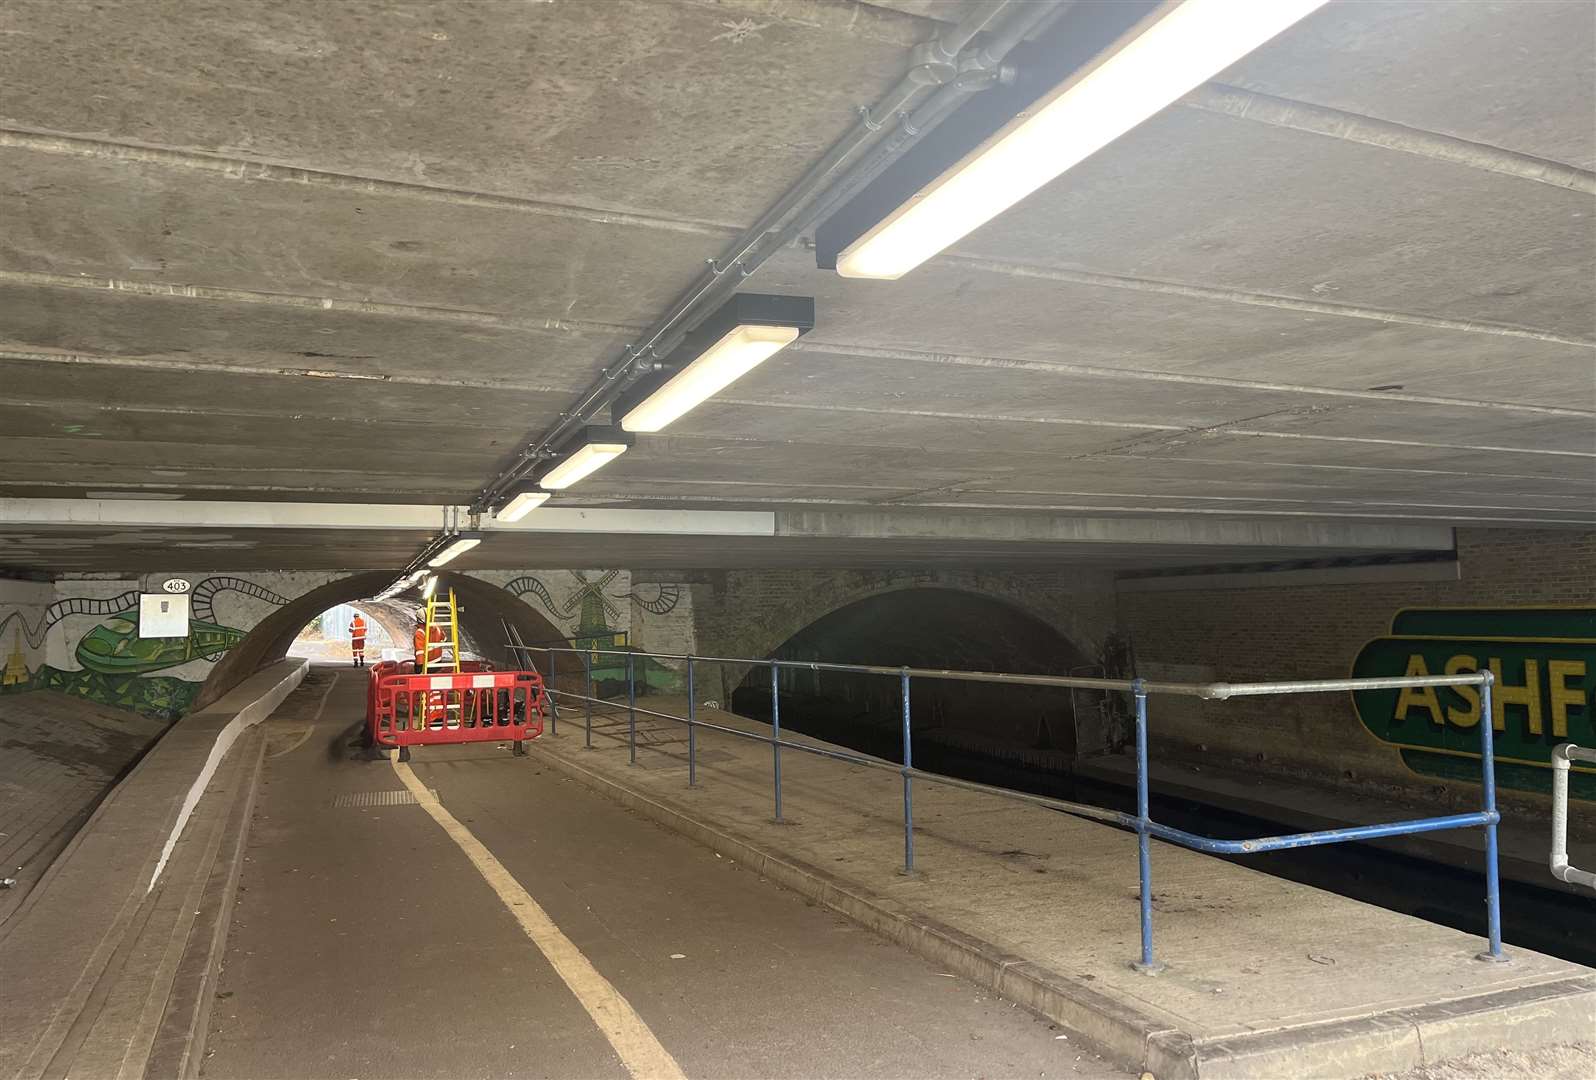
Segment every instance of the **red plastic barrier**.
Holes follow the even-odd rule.
[[[374,729],[377,705],[377,689],[380,681],[384,678],[401,673],[401,665],[394,661],[384,661],[368,666],[368,687],[366,711],[366,718],[369,731]]]
[[[464,671],[460,673],[420,674],[396,669],[414,666],[395,664],[385,672],[386,664],[373,667],[368,696],[368,720],[372,743],[382,747],[498,741],[521,742],[541,735],[548,701],[541,677],[536,671]]]

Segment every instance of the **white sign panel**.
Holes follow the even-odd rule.
[[[179,594],[188,593],[191,587],[190,582],[182,578],[172,578],[165,581],[162,586],[163,591],[169,594]]]
[[[139,636],[146,639],[187,637],[189,633],[190,596],[186,594],[170,595],[155,593],[145,593],[140,596]]]

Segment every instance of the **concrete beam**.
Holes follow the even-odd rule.
[[[919,540],[1190,547],[1351,548],[1450,551],[1453,546],[1452,528],[1437,525],[1068,517],[1054,515],[930,513],[911,511],[794,511],[639,509],[544,507],[513,524],[485,517],[481,531],[506,534],[566,533],[808,537],[856,540]],[[179,528],[192,529],[395,530],[441,531],[446,507],[433,505],[266,502],[55,499],[0,499],[0,525]]]
[[[447,507],[433,505],[204,501],[77,500],[73,499],[0,499],[0,524],[41,526],[172,527],[203,529],[385,530],[412,529],[432,533],[441,532]],[[774,536],[774,513],[759,511],[716,511],[546,508],[516,523],[484,519],[482,531],[506,533],[576,533],[759,536]]]
[[[1449,551],[1454,547],[1453,529],[1444,526],[1405,524],[1096,518],[1063,517],[1052,515],[801,511],[776,514],[776,535],[864,539],[934,539],[964,541],[1113,544],[1131,546],[1356,548]]]

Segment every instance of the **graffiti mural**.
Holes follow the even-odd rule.
[[[21,630],[17,629],[13,637],[13,646],[3,670],[0,674],[0,688],[29,683],[31,678],[22,648]]]
[[[173,670],[196,664],[209,666],[242,640],[247,631],[219,623],[212,604],[219,594],[232,591],[276,607],[288,602],[287,598],[243,578],[215,575],[200,582],[192,592],[190,632],[185,638],[142,639],[138,633],[139,589],[128,589],[106,597],[76,596],[49,603],[31,624],[20,607],[0,619],[0,635],[11,627],[14,643],[5,665],[0,692],[45,689],[81,697],[163,719],[176,719],[190,708],[204,681],[182,677]],[[23,642],[36,654],[42,650],[53,628],[67,620],[87,616],[101,619],[79,635],[70,655],[77,668],[45,661],[29,671]],[[174,674],[154,677],[154,673],[169,671]],[[189,672],[204,675],[203,666]]]
[[[185,638],[141,639],[138,633],[138,610],[134,609],[116,615],[90,630],[79,642],[75,656],[85,669],[107,675],[138,675],[182,665],[197,659],[212,662],[243,639],[244,631],[191,619],[189,636]]]
[[[634,642],[630,618],[615,601],[625,601],[640,611],[660,617],[675,611],[683,595],[679,584],[657,584],[645,593],[620,585],[625,591],[607,591],[626,575],[624,570],[593,571],[595,572],[567,571],[563,575],[520,575],[501,587],[522,600],[531,594],[576,648],[591,650],[590,665],[596,683],[622,681],[626,674],[625,658],[604,651],[647,647]],[[639,682],[663,691],[677,688],[680,678],[675,670],[650,660],[633,670]]]
[[[544,608],[556,620],[556,625],[569,630],[568,636],[576,647],[590,649],[625,648],[628,642],[627,632],[613,625],[620,617],[620,611],[603,592],[620,574],[620,570],[605,571],[597,580],[589,580],[582,571],[567,571],[577,585],[563,603],[555,600],[548,586],[536,576],[520,576],[503,587],[513,595],[523,598],[528,592],[536,596]]]

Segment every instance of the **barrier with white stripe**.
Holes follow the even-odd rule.
[[[518,744],[541,735],[548,701],[541,677],[536,671],[471,671],[443,674],[416,674],[402,670],[406,665],[385,662],[371,668],[368,701],[368,724],[372,743],[380,747],[403,748],[416,745],[465,743],[483,741],[506,741]]]

